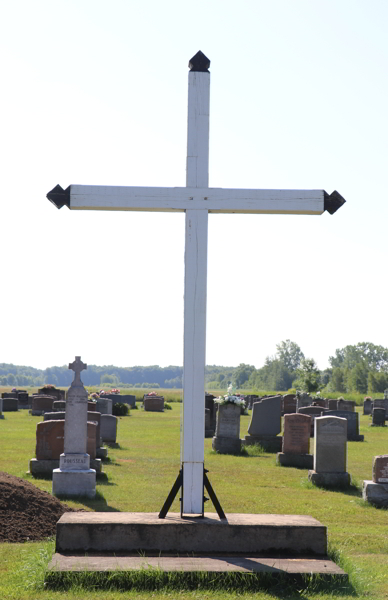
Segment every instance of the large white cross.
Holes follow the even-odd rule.
[[[324,190],[261,190],[209,188],[208,181],[210,76],[209,69],[210,62],[202,52],[198,52],[189,62],[187,162],[186,187],[176,188],[95,186],[71,185],[65,191],[58,185],[46,196],[59,208],[66,204],[70,209],[79,210],[175,211],[186,212],[184,314],[183,410],[183,444],[181,450],[181,458],[183,470],[183,489],[182,512],[186,514],[201,514],[203,510],[203,498],[205,386],[206,314],[207,265],[208,213],[291,214],[305,214],[318,215],[327,210],[332,214],[346,201],[335,191],[329,196]]]

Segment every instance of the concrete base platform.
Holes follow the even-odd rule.
[[[348,438],[348,441],[364,441],[364,435],[358,434],[359,435],[355,435]]]
[[[82,572],[86,571],[103,572],[135,570],[146,569],[152,570],[159,569],[165,572],[225,572],[287,574],[291,575],[304,574],[324,576],[339,576],[348,579],[347,574],[334,563],[327,559],[297,558],[277,558],[222,556],[178,557],[110,556],[72,556],[55,553],[48,567],[48,571],[65,572]]]
[[[158,513],[80,512],[78,513],[64,513],[57,524],[56,551],[62,554],[79,552],[154,553],[157,557],[161,553],[240,554],[246,556],[254,554],[270,555],[326,557],[327,551],[327,528],[310,516],[288,515],[229,514],[226,519],[220,520],[216,513],[205,513],[205,518],[182,517],[177,513],[171,513],[164,519],[158,519]]]
[[[39,460],[34,458],[30,460],[29,467],[29,473],[36,477],[42,476],[44,477],[52,475],[53,470],[59,468],[60,461],[59,459],[49,460]],[[97,476],[102,473],[102,463],[100,459],[90,459],[90,468],[96,471]]]
[[[364,500],[376,506],[388,508],[388,484],[384,484],[376,483],[370,480],[363,480],[363,491],[362,495]]]
[[[263,448],[265,452],[274,453],[281,452],[282,448],[282,436],[260,436],[256,436],[246,435],[242,443],[244,445],[259,445]]]
[[[279,452],[276,459],[277,464],[284,466],[305,469],[313,469],[313,454],[294,454]]]
[[[314,470],[310,470],[308,473],[308,479],[315,485],[324,487],[343,488],[349,487],[351,481],[351,477],[349,473],[345,472],[338,473],[334,472],[320,472],[318,473]]]
[[[241,441],[239,438],[235,438],[218,436],[214,436],[212,440],[212,449],[222,454],[236,454],[240,453],[241,449]]]

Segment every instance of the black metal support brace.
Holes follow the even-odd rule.
[[[171,489],[171,490],[161,510],[158,515],[160,519],[164,519],[168,512],[180,489],[182,488],[182,497],[180,498],[181,506],[181,516],[182,518],[183,496],[183,465],[180,470],[177,478]],[[208,493],[213,504],[220,519],[226,519],[226,516],[222,508],[207,476],[208,470],[204,468],[203,481],[204,487]],[[204,497],[204,501],[209,500]]]

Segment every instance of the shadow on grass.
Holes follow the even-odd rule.
[[[89,508],[95,512],[122,512],[116,508],[109,505],[108,504],[104,496],[101,492],[97,490],[94,498],[80,497],[76,498],[77,502]],[[66,502],[70,500],[75,500],[74,496],[61,495],[57,495],[58,499],[63,502]]]
[[[362,498],[362,492],[359,486],[355,484],[351,483],[348,487],[338,487],[321,485],[313,484],[307,477],[301,478],[301,486],[307,489],[322,489],[326,491],[355,497]]]

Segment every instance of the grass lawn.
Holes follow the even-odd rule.
[[[228,456],[215,454],[211,449],[211,439],[205,439],[205,461],[210,479],[225,512],[295,514],[309,514],[328,527],[329,541],[332,550],[340,554],[344,567],[351,575],[351,586],[346,590],[319,592],[309,589],[305,592],[295,587],[293,592],[273,588],[255,593],[247,592],[242,596],[261,600],[272,598],[369,598],[373,600],[388,599],[388,511],[374,508],[361,500],[361,487],[363,479],[371,479],[373,456],[388,453],[388,428],[369,428],[369,418],[360,415],[360,433],[365,434],[365,442],[348,442],[348,470],[352,477],[352,488],[344,493],[315,488],[307,481],[307,471],[275,466],[275,455],[249,450],[249,456]],[[159,512],[178,473],[180,454],[180,419],[182,404],[173,402],[171,410],[156,414],[132,409],[130,416],[120,418],[118,432],[118,447],[109,449],[109,460],[102,466],[107,478],[97,481],[98,494],[96,500],[68,501],[69,505],[95,511],[114,511]],[[43,590],[44,570],[53,550],[53,541],[20,544],[0,544],[0,598],[28,599],[77,598],[147,598],[170,597],[183,599],[190,598],[234,598],[237,592],[200,590],[188,591],[133,591],[129,592],[89,590],[74,588],[65,592]],[[1,437],[0,470],[30,480],[42,489],[51,492],[51,481],[31,478],[27,473],[29,460],[35,455],[35,430],[42,417],[33,417],[24,410],[17,413],[5,413],[5,419],[0,422]],[[241,438],[246,434],[250,416],[241,416]],[[179,513],[177,500],[171,510]],[[215,511],[209,502],[206,511]]]

